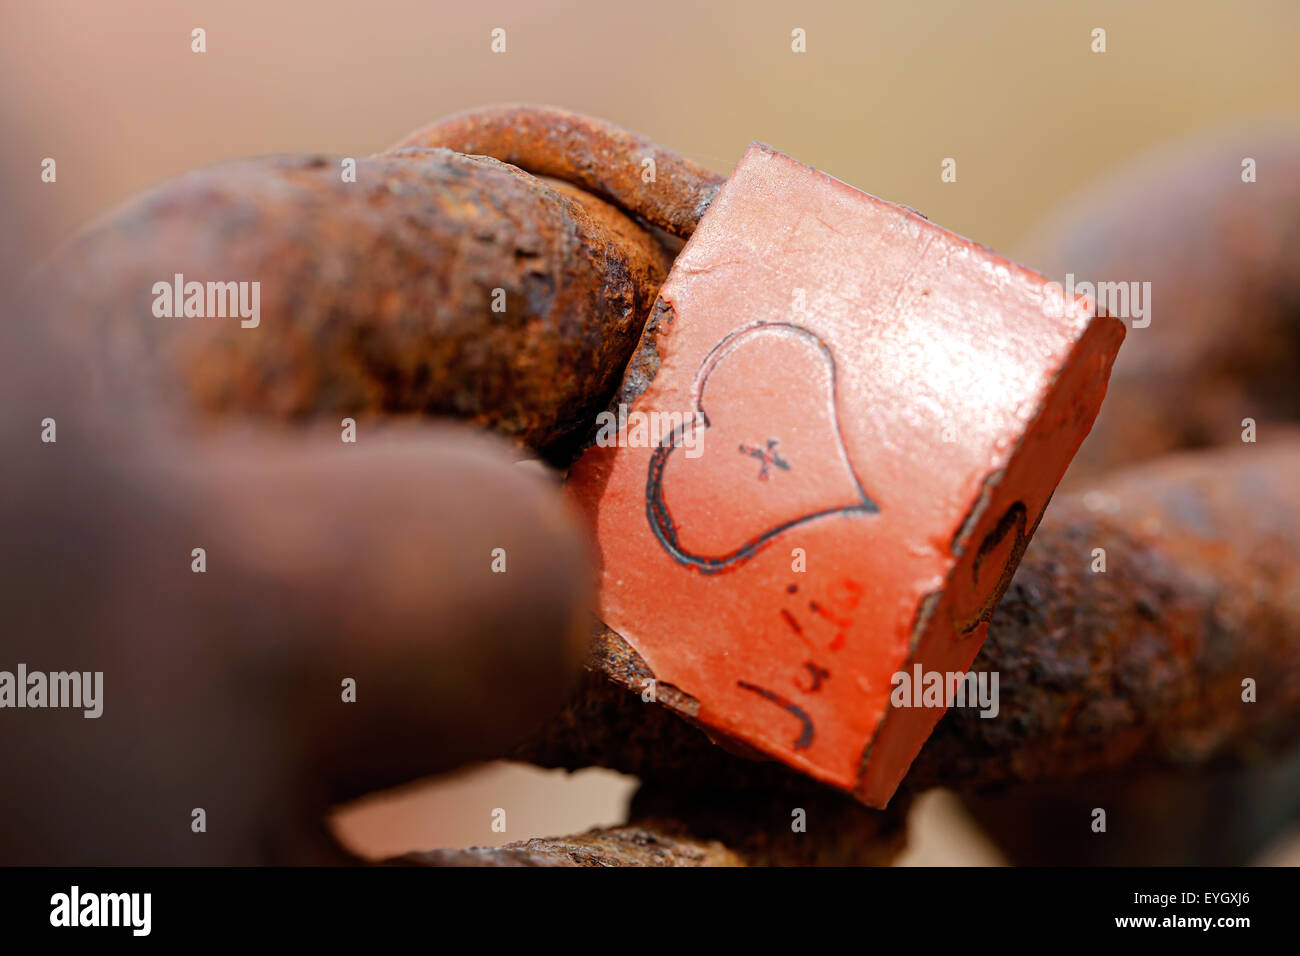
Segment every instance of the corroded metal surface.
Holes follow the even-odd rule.
[[[386,861],[393,865],[428,866],[584,867],[636,866],[653,867],[745,866],[744,859],[718,842],[694,838],[679,822],[648,820],[615,827],[594,829],[569,837],[527,840],[496,847],[477,847],[435,850],[409,854]]]
[[[904,848],[908,799],[899,799],[886,811],[873,811],[845,796],[804,780],[793,789],[708,791],[697,788],[643,788],[632,801],[630,823],[566,837],[521,841],[500,846],[412,853],[388,862],[407,865],[542,866],[885,866]]]
[[[607,204],[573,190],[559,190],[498,161],[439,150],[405,152],[357,161],[356,182],[342,182],[340,160],[316,157],[245,160],[199,170],[157,187],[95,224],[65,247],[45,269],[52,314],[72,317],[71,344],[93,354],[107,395],[134,394],[145,406],[159,396],[170,410],[191,407],[208,416],[240,415],[298,421],[324,415],[450,414],[500,431],[560,460],[615,390],[671,257],[658,241]],[[237,318],[157,318],[151,313],[151,287],[180,273],[189,281],[259,281],[261,323],[244,329]]]
[[[464,153],[489,155],[535,174],[554,177],[574,184],[679,237],[689,237],[725,178],[646,138],[592,118],[552,107],[507,105],[468,112],[439,121],[404,138],[394,149],[409,147],[445,147]],[[653,159],[653,171],[645,160]]]

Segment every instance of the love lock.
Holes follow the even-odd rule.
[[[1062,302],[1059,286],[925,220],[912,210],[874,198],[761,144],[752,144],[672,267],[638,354],[658,369],[630,411],[683,423],[655,442],[611,441],[591,447],[570,472],[570,491],[591,519],[602,564],[600,611],[604,622],[639,654],[660,684],[669,684],[698,704],[690,716],[717,737],[737,740],[875,806],[885,806],[952,696],[890,693],[904,680],[965,673],[982,645],[991,616],[1057,483],[1094,421],[1125,328],[1081,299]]]

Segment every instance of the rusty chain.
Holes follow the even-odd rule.
[[[358,183],[340,184],[335,164],[317,157],[250,160],[197,171],[152,190],[72,242],[61,254],[81,263],[61,289],[60,309],[90,322],[93,359],[102,386],[132,395],[145,414],[215,420],[241,416],[300,422],[321,416],[453,415],[501,432],[561,466],[573,458],[595,414],[608,405],[628,367],[653,377],[653,357],[636,348],[672,259],[724,179],[642,137],[558,109],[511,106],[463,114],[422,129],[382,154],[360,160]],[[999,609],[975,669],[1001,673],[1003,720],[953,712],[942,722],[908,776],[910,789],[1004,785],[1154,765],[1202,766],[1292,744],[1300,702],[1300,435],[1261,446],[1172,455],[1132,471],[1111,467],[1138,456],[1132,447],[1108,447],[1105,476],[1058,499],[1049,509]],[[692,701],[669,692],[656,706],[627,691],[652,674],[621,639],[603,632],[586,682],[565,711],[517,754],[547,767],[609,766],[643,778],[630,824],[563,840],[412,856],[406,862],[577,864],[628,863],[885,862],[899,849],[908,795],[876,813],[776,766],[726,752],[691,724]],[[132,319],[138,288],[176,260],[192,275],[261,274],[279,277],[263,306],[295,319],[249,338],[214,324],[188,333]],[[793,844],[767,835],[794,800],[821,808],[834,834]],[[1253,709],[1239,706],[1242,675],[1268,675],[1272,692]],[[1125,574],[1091,574],[1084,556],[1101,541]],[[1168,400],[1159,412],[1173,434],[1187,410]],[[1120,378],[1109,406],[1130,402],[1139,386]],[[489,309],[494,288],[508,290],[506,312]],[[656,165],[655,189],[641,179],[646,158]],[[1274,375],[1294,377],[1292,361],[1270,364]]]

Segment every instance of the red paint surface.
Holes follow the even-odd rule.
[[[652,447],[592,448],[571,472],[570,490],[590,516],[602,560],[601,617],[641,654],[657,677],[700,700],[700,721],[878,806],[886,803],[943,709],[890,707],[891,675],[919,663],[927,670],[966,670],[984,639],[987,623],[970,626],[996,595],[1018,543],[1033,526],[1096,414],[1123,327],[1114,319],[1093,319],[1083,303],[1068,303],[1057,318],[1044,309],[1044,279],[916,216],[756,144],[750,147],[678,259],[661,293],[676,317],[656,338],[662,367],[633,411],[705,414],[700,458],[688,458],[683,447],[658,452]],[[1006,536],[975,559],[1001,521]],[[807,570],[796,571],[800,548]]]

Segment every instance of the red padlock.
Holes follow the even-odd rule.
[[[901,206],[879,200],[758,143],[749,148],[674,264],[642,349],[658,352],[658,373],[570,473],[570,490],[590,516],[602,563],[600,615],[663,681],[699,702],[693,719],[879,807],[888,802],[983,641],[989,619],[1055,487],[1095,418],[1124,328],[1116,319],[1095,316],[1088,300],[1062,302],[1059,287]]]

